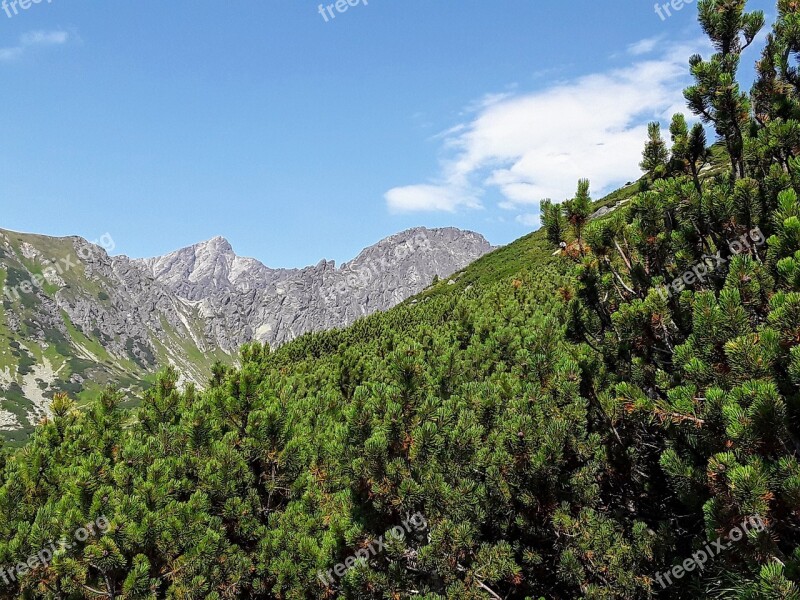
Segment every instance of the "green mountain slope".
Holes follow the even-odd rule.
[[[69,392],[81,400],[95,397],[107,381],[138,381],[144,374],[144,369],[131,360],[123,361],[112,360],[97,339],[85,336],[74,327],[68,315],[53,302],[53,295],[62,288],[67,296],[74,290],[89,289],[99,296],[103,291],[96,285],[89,285],[83,265],[76,260],[72,241],[3,231],[4,246],[0,253],[3,296],[0,314],[0,365],[3,390],[0,407],[3,411],[6,440],[23,440],[31,433],[32,425],[44,417],[46,404],[55,392]],[[38,288],[32,283],[34,276],[43,276],[44,270],[53,264],[59,268]],[[42,305],[50,303],[50,311],[42,311]]]
[[[151,292],[155,286],[134,270],[124,271],[128,264],[127,258],[111,259],[102,247],[77,238],[57,238],[0,230],[0,289],[3,295],[0,310],[0,437],[17,444],[27,439],[36,423],[46,416],[46,408],[56,393],[68,392],[83,406],[110,383],[130,393],[131,403],[137,394],[152,385],[158,366],[172,364],[181,368],[187,378],[203,381],[216,360],[233,361],[226,354],[208,349],[200,350],[194,340],[202,339],[203,323],[196,311],[188,306],[178,306],[182,319],[156,315],[158,323],[150,323],[135,312],[165,291]],[[149,295],[147,303],[141,301],[145,288]]]
[[[220,237],[145,261],[110,255],[103,248],[78,238],[52,238],[0,230],[0,287],[3,297],[0,309],[0,437],[20,445],[46,415],[53,396],[63,391],[72,394],[82,405],[109,384],[126,391],[129,406],[135,404],[140,393],[152,385],[157,369],[170,365],[180,370],[182,380],[201,385],[207,380],[215,363],[233,364],[240,345],[255,338],[278,345],[303,333],[347,325],[360,316],[389,308],[424,288],[436,277],[447,276],[492,249],[480,235],[455,229],[416,229],[401,232],[363,250],[355,259],[337,268],[328,260],[304,269],[271,269],[253,259],[238,257],[228,242]],[[100,241],[113,246],[108,234]]]
[[[54,418],[40,427],[24,450],[0,457],[0,564],[17,564],[53,539],[95,522],[94,532],[50,557],[13,570],[0,596],[40,598],[280,598],[569,599],[732,598],[752,600],[800,599],[800,157],[800,85],[789,57],[800,56],[800,6],[781,0],[752,94],[742,94],[735,77],[741,52],[761,30],[764,15],[745,12],[745,1],[700,0],[700,22],[719,52],[690,60],[695,85],[685,91],[691,109],[709,123],[725,146],[721,162],[709,157],[705,130],[674,117],[669,146],[654,123],[644,141],[646,178],[605,202],[618,208],[593,220],[588,181],[563,206],[543,205],[544,229],[486,257],[393,310],[360,321],[348,329],[304,336],[275,351],[256,343],[243,347],[239,369],[216,365],[207,391],[178,386],[178,373],[170,368],[145,395],[137,411],[120,410],[118,395],[108,391],[84,413],[65,395],[54,400]]]

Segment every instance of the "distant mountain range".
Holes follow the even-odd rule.
[[[86,402],[109,383],[131,391],[148,386],[157,370],[172,363],[190,380],[203,384],[214,361],[232,362],[240,346],[253,339],[276,346],[309,332],[346,326],[363,316],[390,308],[425,289],[436,278],[448,278],[493,248],[480,234],[455,229],[414,229],[394,235],[362,251],[355,259],[338,267],[330,260],[302,269],[273,269],[252,258],[239,258],[226,240],[219,237],[151,260],[108,255],[104,249],[79,237],[57,238],[0,230],[0,274],[3,286],[3,308],[0,318],[0,436],[19,442],[47,412],[49,402],[55,392],[65,391]]]

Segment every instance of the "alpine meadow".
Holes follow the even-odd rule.
[[[800,600],[800,1],[780,0],[770,18],[745,0],[699,0],[671,16],[672,21],[696,14],[710,52],[686,57],[685,111],[665,123],[651,122],[641,147],[641,178],[600,199],[589,179],[576,180],[572,199],[540,203],[541,228],[507,245],[491,246],[480,235],[452,230],[417,230],[402,239],[403,255],[386,260],[380,246],[341,271],[325,263],[303,271],[303,294],[329,293],[327,302],[264,300],[299,274],[273,271],[234,256],[224,240],[150,261],[77,261],[62,290],[48,281],[2,298],[0,347],[15,355],[34,337],[46,345],[23,352],[28,370],[37,359],[73,370],[90,363],[104,367],[102,382],[88,370],[52,393],[26,433],[0,443],[0,598],[145,600],[236,599],[604,600],[679,599]],[[160,285],[152,303],[162,311],[142,326],[159,341],[124,341],[117,332],[72,325],[86,301],[61,306],[79,287],[122,314],[151,303],[129,294],[133,273],[137,290]],[[0,248],[4,279],[16,284],[41,271],[31,238]],[[369,18],[383,0],[365,1],[334,20],[332,8],[307,17],[326,32]],[[59,327],[82,340],[82,352],[45,319],[37,307],[49,301]],[[198,257],[221,247],[225,260],[208,263],[209,280],[199,278]],[[275,324],[247,311],[254,302],[285,313]],[[348,287],[346,272],[359,266],[369,277]],[[294,316],[313,304],[317,313],[311,326]],[[330,308],[350,293],[360,307]],[[238,308],[215,321],[207,315],[230,305]],[[84,242],[58,243],[63,256]],[[232,352],[212,340],[235,340]],[[757,47],[757,62],[742,59]]]

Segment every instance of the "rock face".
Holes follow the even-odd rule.
[[[253,339],[276,346],[309,332],[347,326],[359,318],[394,306],[430,285],[435,276],[447,277],[489,251],[492,247],[481,235],[454,229],[429,230],[420,228],[406,231],[388,238],[365,250],[354,259],[337,268],[333,262],[322,261],[315,266],[297,270],[270,269],[256,260],[238,257],[225,239],[218,238],[157,258],[138,262],[155,280],[166,286],[179,298],[195,305],[206,322],[205,335],[227,352],[234,352],[244,343]]]
[[[144,386],[155,370],[172,363],[188,381],[204,382],[214,361],[231,362],[242,344],[255,339],[275,347],[308,332],[346,326],[361,317],[390,308],[425,289],[435,277],[446,278],[491,250],[491,245],[480,235],[459,230],[418,228],[396,234],[364,250],[355,259],[338,267],[328,260],[304,269],[272,269],[254,259],[238,257],[225,239],[219,237],[160,257],[140,260],[114,255],[80,238],[50,238],[0,230],[0,273],[3,277],[3,310],[0,316],[0,432],[11,438],[47,415],[49,402],[55,392],[63,391],[89,399],[105,384],[134,389]]]

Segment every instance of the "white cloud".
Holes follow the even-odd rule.
[[[62,45],[69,41],[69,33],[64,31],[32,31],[21,35],[16,46],[3,48],[0,48],[0,62],[7,62],[20,59],[29,48]]]
[[[546,198],[561,201],[574,193],[578,179],[589,177],[595,197],[637,177],[649,120],[660,120],[666,129],[673,112],[686,111],[681,92],[688,81],[688,56],[708,48],[701,42],[686,44],[663,44],[661,56],[648,59],[642,55],[653,50],[659,42],[655,39],[642,41],[630,47],[627,66],[556,84],[536,92],[484,96],[470,121],[452,128],[442,143],[443,159],[438,177],[426,183],[393,188],[384,197],[392,211],[453,211],[481,206],[479,200],[489,190],[497,190],[504,196],[498,207],[508,210],[517,210]]]
[[[22,55],[23,51],[22,47],[13,47],[11,48],[0,48],[0,61],[10,61],[14,60],[18,58]]]
[[[23,46],[44,45],[58,45],[66,43],[69,37],[68,33],[64,31],[34,31],[23,34],[19,40]]]
[[[458,207],[479,208],[480,204],[473,191],[461,189],[455,186],[422,184],[391,189],[385,196],[390,211],[398,213],[403,212],[434,211],[455,212]]]
[[[527,227],[532,228],[538,228],[541,224],[540,220],[540,216],[537,214],[525,213],[517,216],[515,220],[519,223]]]
[[[634,56],[639,56],[651,53],[663,39],[661,35],[656,37],[644,39],[629,45],[627,49],[628,53]]]

